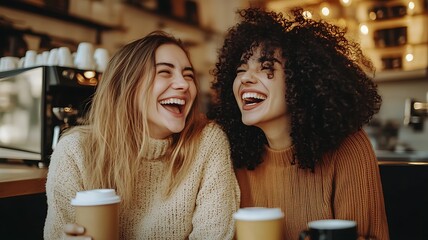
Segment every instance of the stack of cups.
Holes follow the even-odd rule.
[[[16,57],[15,57],[5,56],[7,57],[2,57],[0,60],[0,71],[6,71],[13,70],[17,68],[18,68],[19,61],[20,59]]]
[[[262,239],[267,240],[281,240],[282,236],[282,223],[284,215],[280,208],[270,208],[253,207],[249,208],[242,208],[237,211],[233,216],[235,220],[236,228],[236,240],[258,240]]]
[[[100,72],[104,72],[106,68],[110,58],[109,54],[107,50],[108,49],[101,48],[97,48],[94,53],[94,57],[96,66],[96,71]]]
[[[72,67],[74,66],[72,56],[70,51],[68,47],[62,47],[58,48],[58,64],[59,66],[68,67]]]
[[[83,70],[95,70],[99,72],[104,72],[110,59],[110,56],[107,49],[103,48],[98,48],[94,50],[93,44],[87,42],[83,42],[78,45],[77,51],[75,53],[71,53],[69,47],[64,47],[54,48],[49,51],[45,51],[39,54],[33,50],[28,50],[25,55],[21,59],[13,57],[4,57],[0,59],[0,71],[7,71],[19,68],[28,68],[47,65],[48,66],[56,66],[76,68]]]
[[[58,49],[56,48],[52,49],[51,49],[49,53],[48,60],[46,64],[46,65],[53,66],[57,66],[59,62],[58,57]]]
[[[119,217],[118,212],[120,197],[116,195],[115,189],[95,189],[76,193],[76,197],[70,203],[75,206],[76,214],[76,223],[84,227],[85,229],[85,235],[89,235],[95,240],[119,240]]]
[[[94,49],[91,43],[83,42],[78,45],[76,54],[74,60],[74,64],[76,68],[86,70],[95,70],[99,72],[104,72],[110,57],[107,49],[101,48]]]
[[[23,65],[24,68],[27,68],[32,67],[38,65],[36,64],[37,56],[37,52],[33,50],[30,50],[26,51],[25,57]]]
[[[94,57],[94,51],[93,47],[91,43],[83,42],[78,45],[78,46],[74,61],[74,64],[76,68],[86,70],[94,70],[96,66],[95,64]]]

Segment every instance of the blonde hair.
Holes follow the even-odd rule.
[[[147,110],[142,113],[140,109],[147,109],[148,97],[155,77],[155,53],[158,47],[164,44],[175,44],[184,50],[188,56],[187,52],[179,40],[163,32],[156,31],[143,38],[130,43],[121,48],[112,58],[97,88],[87,120],[87,125],[77,129],[84,134],[83,151],[87,163],[86,168],[88,180],[85,187],[89,189],[98,188],[115,188],[121,196],[125,207],[129,207],[132,200],[132,191],[136,189],[138,172],[141,167],[141,155],[146,151],[149,134],[147,115]],[[172,136],[172,143],[167,151],[169,166],[168,178],[170,183],[166,191],[166,195],[170,194],[185,177],[187,173],[192,160],[195,156],[201,132],[207,121],[198,110],[198,93],[186,121],[186,125],[183,131]],[[199,83],[195,82],[197,88]]]

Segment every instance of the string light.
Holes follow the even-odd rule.
[[[327,7],[323,7],[321,10],[322,15],[327,16],[330,14],[330,9]]]
[[[369,31],[369,30],[367,26],[368,25],[364,25],[364,24],[360,26],[360,32],[365,35],[367,35]]]
[[[352,1],[350,0],[342,0],[340,1],[343,6],[347,6],[351,5]]]
[[[405,58],[407,62],[409,62],[413,61],[414,57],[413,54],[409,53],[410,54],[406,54]]]

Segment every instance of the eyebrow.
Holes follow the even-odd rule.
[[[171,68],[175,68],[175,66],[173,64],[164,62],[159,62],[161,63],[156,63],[155,66],[166,66]],[[182,70],[185,71],[190,71],[194,72],[194,71],[193,67],[189,66],[186,67]]]
[[[271,61],[276,62],[280,64],[282,64],[282,62],[276,58],[275,57],[269,58],[265,56],[260,57],[258,60],[260,63],[267,61]]]
[[[265,56],[263,56],[259,58],[258,61],[260,63],[262,63],[266,61],[271,61],[276,62],[280,64],[282,64],[282,63],[279,59],[272,57],[274,58],[269,58]],[[246,61],[242,59],[241,58],[239,65],[239,66],[241,65],[248,64],[248,60]]]

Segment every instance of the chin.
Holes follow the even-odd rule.
[[[169,129],[170,130],[172,134],[179,133],[183,131],[185,126],[184,125],[182,126],[170,126]]]
[[[246,119],[242,118],[241,121],[242,121],[244,125],[251,126],[253,126],[259,122],[257,121],[255,121],[250,119]]]

